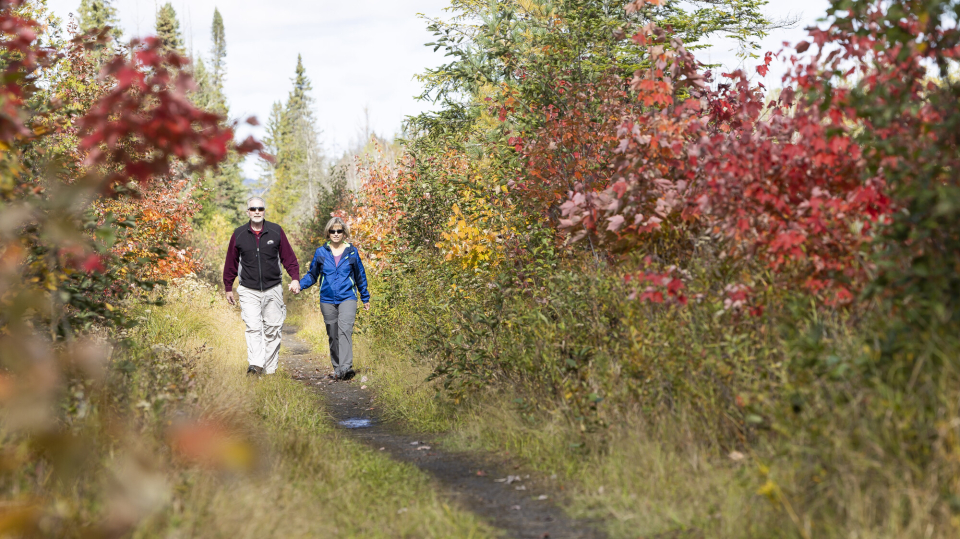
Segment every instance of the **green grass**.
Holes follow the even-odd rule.
[[[470,513],[448,506],[440,497],[430,479],[411,465],[401,464],[344,437],[331,427],[318,396],[283,372],[254,381],[245,376],[245,346],[239,312],[226,306],[216,292],[196,283],[173,291],[167,306],[150,310],[136,337],[146,345],[160,343],[184,352],[207,346],[198,359],[198,402],[185,413],[214,419],[242,433],[259,455],[254,470],[247,474],[189,468],[180,470],[173,501],[137,530],[136,537],[182,535],[196,537],[418,537],[490,537],[496,534]]]
[[[759,523],[786,517],[778,514],[767,500],[755,494],[759,478],[755,464],[736,463],[724,457],[691,448],[687,453],[675,450],[685,445],[680,439],[669,445],[642,424],[621,425],[611,429],[603,447],[587,451],[581,445],[585,438],[562,414],[540,415],[533,421],[523,418],[513,400],[517,395],[490,391],[458,406],[437,395],[437,384],[424,381],[432,368],[409,353],[397,352],[371,335],[358,338],[357,364],[368,375],[378,403],[390,419],[401,422],[416,431],[443,432],[443,447],[453,450],[486,452],[515,458],[547,477],[556,475],[554,497],[562,501],[570,515],[600,520],[612,538],[636,538],[691,529],[706,537],[768,537],[769,526],[759,527]],[[317,347],[326,345],[326,336],[318,308],[311,303],[294,303],[290,316],[300,328],[300,336]]]
[[[570,514],[602,521],[611,538],[662,537],[733,538],[952,538],[960,535],[960,420],[955,338],[917,337],[938,368],[919,371],[919,366],[872,378],[853,369],[856,364],[878,370],[891,360],[866,338],[876,321],[851,322],[847,314],[780,313],[785,328],[746,317],[737,322],[709,315],[709,305],[679,310],[649,308],[630,302],[620,310],[609,307],[577,334],[571,332],[584,318],[580,304],[608,304],[601,289],[595,302],[565,295],[570,288],[560,281],[545,310],[557,318],[536,319],[538,305],[520,305],[492,314],[505,321],[498,333],[472,332],[469,315],[480,307],[450,302],[424,316],[427,306],[415,302],[444,296],[408,290],[401,281],[393,298],[374,295],[374,316],[359,324],[369,332],[358,339],[358,360],[388,417],[419,431],[440,432],[446,449],[484,452],[508,458],[555,480],[555,496]],[[446,330],[460,323],[453,335],[474,335],[445,349],[427,346],[436,357],[465,350],[484,351],[495,382],[468,392],[438,393],[440,383],[424,381],[436,366],[433,359],[418,356],[416,334],[425,335],[433,324]],[[593,360],[560,380],[573,390],[574,399],[552,390],[545,372],[521,371],[517,364],[542,371],[559,366],[580,346],[562,346],[578,340],[598,351]],[[327,343],[320,315],[313,302],[303,302],[293,309],[306,337],[319,347]],[[598,390],[605,398],[593,414],[576,395]],[[914,391],[897,389],[895,376],[907,377],[917,372]],[[602,324],[608,324],[629,336],[611,344]],[[936,403],[936,423],[921,407]],[[911,360],[908,348],[901,359]]]

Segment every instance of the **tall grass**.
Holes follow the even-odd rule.
[[[196,469],[182,472],[175,502],[137,533],[142,537],[170,534],[175,531],[191,536],[256,537],[489,537],[493,533],[469,513],[447,506],[440,498],[430,480],[412,466],[401,464],[346,438],[332,428],[317,394],[282,372],[257,380],[245,376],[246,350],[239,312],[227,306],[216,291],[195,282],[174,287],[165,307],[150,312],[137,337],[147,343],[160,343],[179,350],[203,350],[198,360],[198,399],[191,412],[243,430],[259,449],[262,459],[253,473],[229,476]]]
[[[219,291],[195,279],[183,279],[167,289],[166,305],[134,308],[140,325],[119,337],[126,343],[115,351],[103,382],[94,386],[80,378],[68,380],[59,418],[70,426],[74,437],[49,446],[59,448],[56,453],[36,452],[0,427],[0,444],[5,464],[17,465],[0,467],[0,483],[6,500],[0,510],[0,535],[68,537],[92,536],[261,538],[266,537],[491,537],[497,534],[471,513],[445,504],[430,479],[411,465],[402,464],[349,439],[332,427],[319,394],[283,372],[261,378],[248,378],[243,328],[238,309],[227,306]],[[79,463],[53,480],[48,470],[62,462]]]
[[[374,280],[375,315],[368,321],[371,368],[384,374],[378,399],[408,424],[449,429],[448,447],[508,453],[547,475],[557,475],[570,511],[605,521],[612,538],[691,533],[693,537],[834,537],[838,538],[953,537],[960,533],[960,458],[960,377],[956,366],[960,342],[948,330],[932,328],[921,334],[905,334],[877,308],[854,312],[814,308],[777,290],[758,288],[768,309],[761,317],[724,307],[722,280],[708,268],[694,270],[688,281],[689,297],[704,297],[684,308],[645,304],[632,300],[617,271],[576,268],[551,270],[521,292],[473,286],[470,279],[424,263],[410,278],[397,274]],[[457,282],[459,291],[435,295],[431,287],[443,282]],[[427,371],[441,374],[431,382],[424,382]]]

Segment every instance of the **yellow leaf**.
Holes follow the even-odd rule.
[[[779,499],[779,487],[772,481],[769,480],[757,490],[756,494],[765,496],[769,499],[774,502]]]

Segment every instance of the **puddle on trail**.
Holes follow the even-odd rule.
[[[339,421],[339,425],[349,429],[366,428],[373,426],[373,420],[365,418],[351,418],[343,421]]]

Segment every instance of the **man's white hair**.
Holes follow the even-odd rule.
[[[258,196],[254,196],[254,197],[249,198],[247,202],[247,207],[249,208],[251,203],[255,200],[259,200],[265,208],[265,200],[262,198]]]

